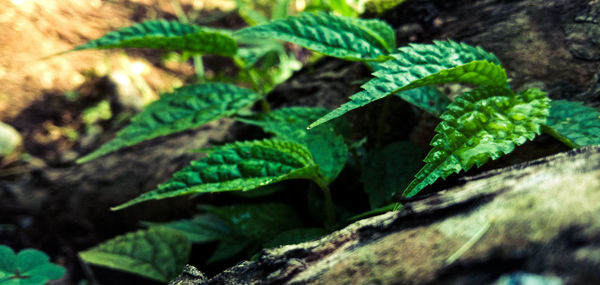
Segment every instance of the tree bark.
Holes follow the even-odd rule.
[[[463,179],[464,185],[443,191],[409,202],[401,210],[359,221],[316,241],[264,250],[255,261],[245,261],[205,281],[190,284],[399,284],[491,284],[503,274],[519,271],[532,272],[560,278],[564,284],[592,284],[600,279],[600,273],[597,269],[600,262],[600,203],[600,147],[588,147]]]

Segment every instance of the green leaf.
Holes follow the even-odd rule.
[[[237,45],[234,39],[228,35],[222,32],[204,27],[181,23],[176,21],[154,20],[135,24],[130,27],[126,27],[110,32],[99,38],[82,45],[75,47],[72,51],[91,49],[130,48],[150,48],[157,49],[185,51],[208,54],[214,54],[228,56],[236,55]]]
[[[179,231],[186,235],[189,241],[193,243],[203,243],[222,240],[224,237],[228,237],[232,235],[232,231],[228,225],[214,215],[210,214],[195,215],[192,219],[185,219],[164,223],[143,223],[148,226],[162,226],[174,229]]]
[[[343,137],[340,132],[345,122],[341,121],[319,127],[309,131],[306,130],[307,125],[312,121],[329,111],[323,108],[299,107],[281,108],[265,114],[260,114],[250,117],[237,117],[240,121],[262,127],[266,132],[271,133],[282,139],[291,140],[297,142],[306,146],[312,154],[315,163],[319,165],[327,182],[333,181],[341,171],[347,160],[348,150]]]
[[[400,92],[393,94],[408,102],[437,117],[439,117],[444,112],[446,108],[451,102],[448,96],[433,86],[425,86]]]
[[[417,146],[409,142],[397,142],[388,145],[380,149],[371,150],[368,154],[364,169],[361,175],[361,180],[365,187],[365,191],[368,195],[370,204],[373,209],[381,206],[387,202],[400,190],[404,189],[410,182],[415,173],[417,173],[422,166],[423,153]]]
[[[402,195],[410,198],[439,178],[445,178],[451,174],[469,170],[475,164],[479,167],[490,159],[496,159],[513,151],[515,147],[533,139],[540,132],[541,124],[545,123],[549,112],[549,100],[540,89],[529,89],[516,95],[511,89],[499,87],[490,87],[483,89],[477,89],[461,96],[448,106],[447,110],[441,117],[443,121],[436,127],[436,134],[431,143],[432,149],[424,160],[426,164],[415,176],[415,178],[405,190]]]
[[[377,27],[382,28],[386,24],[378,24],[379,20],[365,20],[336,16],[321,12],[313,13],[306,12],[299,15],[277,20],[265,25],[246,28],[239,31],[235,35],[242,37],[269,37],[292,42],[312,50],[331,56],[348,60],[365,61],[381,61],[389,59],[388,53],[394,48],[389,39],[391,27],[380,31],[373,28]]]
[[[327,234],[327,230],[320,228],[296,228],[278,234],[274,238],[267,242],[262,245],[266,248],[270,248],[284,245],[295,244],[315,239]]]
[[[165,183],[158,186],[158,189],[145,193],[138,197],[112,209],[117,210],[148,200],[156,200],[197,193],[203,193],[229,191],[242,191],[251,190],[266,185],[289,179],[314,179],[318,174],[318,167],[313,160],[312,156],[306,148],[298,143],[272,139],[268,140],[241,142],[229,144],[222,147],[213,148],[211,153],[206,157],[196,161],[192,161],[191,165],[174,174],[172,179]]]
[[[392,55],[395,59],[374,65],[374,78],[361,86],[364,90],[350,97],[351,101],[344,104],[310,125],[311,128],[342,115],[350,111],[395,93],[411,89],[430,85],[448,83],[462,83],[483,86],[494,86],[503,87],[507,85],[506,73],[495,56],[477,47],[473,47],[463,43],[458,43],[451,41],[443,42],[437,41],[432,44],[413,44],[409,46],[400,48]],[[413,100],[408,94],[399,97],[429,112],[428,100]]]
[[[124,147],[130,146],[146,140],[194,128],[221,117],[233,115],[241,109],[249,106],[259,99],[259,95],[247,89],[224,83],[210,83],[206,84],[188,85],[177,89],[172,93],[165,94],[158,100],[146,107],[144,111],[134,117],[129,125],[118,133],[116,138],[101,147],[97,150],[76,161],[80,163],[92,160]]]
[[[597,109],[583,105],[581,102],[571,102],[563,100],[553,100],[551,103],[550,113],[546,124],[554,129],[559,134],[565,137],[578,147],[590,145],[600,145],[600,113]]]
[[[41,285],[45,284],[50,280],[61,278],[66,272],[63,267],[50,263],[49,258],[46,254],[38,250],[32,249],[25,249],[16,254],[7,246],[0,245],[0,284],[31,285]]]
[[[96,265],[107,267],[132,273],[163,282],[167,282],[175,277],[180,273],[187,261],[191,250],[191,244],[185,235],[178,231],[162,227],[154,227],[147,230],[142,230],[116,237],[93,248],[79,253],[81,258],[86,262]]]
[[[301,223],[293,209],[288,205],[277,203],[263,203],[261,204],[256,204],[238,205],[218,207],[204,206],[203,208],[223,221],[230,227],[235,235],[246,237],[252,240],[263,242],[270,240],[279,233],[301,226]]]

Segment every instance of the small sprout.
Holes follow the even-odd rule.
[[[65,273],[65,268],[49,262],[49,257],[44,253],[38,250],[32,249],[24,249],[17,254],[10,248],[0,244],[0,285],[16,284],[37,285],[45,284],[50,280],[61,278]]]

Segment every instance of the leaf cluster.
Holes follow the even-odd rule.
[[[174,174],[172,179],[132,200],[114,208],[118,210],[149,200],[157,200],[185,195],[224,192],[265,192],[267,187],[285,180],[304,179],[321,189],[327,216],[319,228],[304,225],[290,206],[278,203],[255,203],[217,207],[201,205],[202,213],[191,219],[159,224],[148,223],[149,229],[121,236],[80,254],[86,262],[124,270],[162,281],[171,279],[187,260],[191,243],[218,242],[217,248],[207,261],[212,262],[236,256],[243,252],[251,253],[262,247],[275,246],[314,238],[348,222],[340,219],[329,188],[347,164],[350,154],[361,172],[360,176],[372,210],[355,218],[401,208],[396,198],[410,198],[436,181],[503,156],[544,131],[573,147],[600,143],[600,122],[597,110],[574,102],[552,101],[540,89],[512,90],[506,72],[495,55],[478,47],[452,41],[441,41],[397,47],[393,29],[383,21],[338,16],[323,12],[307,12],[287,17],[287,1],[278,1],[270,22],[263,14],[248,12],[241,13],[251,26],[236,32],[220,31],[177,22],[151,21],[118,30],[74,49],[133,47],[172,49],[197,53],[210,53],[233,57],[253,84],[252,90],[225,83],[209,83],[189,85],[164,95],[131,120],[131,124],[118,133],[116,138],[80,160],[85,162],[143,141],[193,128],[225,116],[233,117],[241,122],[262,128],[271,138],[235,142],[203,150],[207,154]],[[348,101],[334,110],[310,107],[289,107],[271,111],[264,95],[282,78],[268,82],[257,80],[261,65],[274,55],[283,63],[288,54],[280,41],[287,41],[324,55],[363,63],[373,70],[373,77]],[[363,148],[349,139],[351,128],[342,115],[389,96],[396,96],[440,119],[429,153],[425,157],[417,147],[407,142],[397,142],[376,150],[362,151],[364,159],[360,160],[356,154]],[[435,86],[450,83],[466,84],[475,88],[451,100]],[[260,100],[265,112],[255,113],[246,109]]]

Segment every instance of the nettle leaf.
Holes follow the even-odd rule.
[[[505,154],[512,152],[515,147],[533,139],[540,132],[541,124],[545,124],[549,111],[549,101],[544,92],[537,89],[529,89],[516,95],[511,89],[499,87],[491,87],[483,89],[477,89],[461,96],[448,106],[447,110],[441,117],[443,121],[436,127],[436,134],[431,143],[432,149],[424,160],[426,164],[415,176],[415,178],[404,191],[402,195],[410,198],[439,178],[445,178],[451,174],[469,170],[475,164],[479,167],[490,159],[496,159]]]
[[[206,206],[200,207],[213,214],[223,221],[231,228],[234,235],[245,237],[256,241],[263,242],[270,240],[278,234],[301,226],[301,222],[297,216],[293,208],[285,204],[275,203],[264,203],[258,204],[237,205],[217,207]]]
[[[374,74],[375,78],[362,85],[363,91],[351,96],[349,101],[326,115],[310,125],[311,128],[338,117],[350,111],[395,93],[415,88],[431,85],[449,83],[461,83],[482,86],[494,86],[503,87],[507,85],[506,71],[501,67],[499,60],[492,54],[486,52],[478,47],[473,47],[463,43],[458,43],[451,41],[437,41],[432,44],[414,44],[400,48],[391,55],[395,58],[382,63],[376,64]],[[429,100],[414,98],[408,93],[398,96],[427,111],[431,110]]]
[[[379,149],[372,150],[368,153],[364,169],[361,175],[361,180],[365,187],[365,191],[368,195],[371,208],[375,209],[390,201],[393,196],[401,189],[406,188],[414,176],[422,166],[423,153],[417,146],[409,142],[396,142]]]
[[[49,258],[45,253],[35,249],[26,249],[22,250],[17,254],[10,248],[0,244],[0,284],[13,285],[41,285],[45,284],[50,280],[61,278],[66,272],[64,268],[55,264],[50,263]]]
[[[571,102],[563,100],[553,100],[551,103],[550,113],[546,124],[554,129],[559,134],[565,137],[578,147],[590,145],[600,145],[600,113],[597,109],[583,105],[581,102]]]
[[[225,33],[208,28],[173,21],[159,20],[152,20],[135,24],[130,27],[126,27],[110,32],[99,38],[82,45],[75,47],[73,51],[92,49],[127,48],[147,48],[183,51],[231,56],[235,55],[237,50],[237,45],[234,39]]]
[[[319,165],[325,179],[329,182],[333,181],[341,171],[346,163],[348,155],[348,148],[344,142],[344,138],[340,133],[344,127],[344,121],[337,122],[319,127],[309,131],[306,128],[310,122],[327,113],[329,110],[322,108],[300,107],[281,108],[265,114],[260,114],[250,117],[237,117],[240,121],[262,127],[266,132],[271,133],[282,139],[291,140],[297,142],[306,146],[312,154],[314,159],[315,163]]]
[[[160,99],[150,104],[139,114],[132,118],[131,123],[117,134],[116,138],[102,146],[97,150],[81,158],[76,162],[81,163],[89,161],[125,147],[133,145],[143,141],[201,126],[206,123],[224,116],[229,116],[253,104],[260,96],[252,91],[229,84],[221,83],[209,83],[205,84],[188,85],[177,89],[172,93],[164,94]]]
[[[79,253],[80,257],[86,262],[92,264],[107,267],[132,273],[163,282],[167,282],[177,276],[181,271],[187,262],[191,249],[191,243],[184,234],[176,230],[163,227],[153,227],[147,230],[142,230],[116,237],[97,246]]]
[[[378,20],[364,20],[332,15],[322,12],[312,13],[306,12],[299,15],[273,21],[268,24],[246,28],[239,31],[235,35],[242,37],[269,37],[291,42],[326,55],[348,60],[365,61],[383,61],[391,58],[387,55],[395,46],[394,34],[392,28]]]
[[[318,176],[318,166],[314,161],[310,152],[304,146],[294,142],[272,139],[232,143],[221,147],[213,148],[207,157],[191,162],[191,165],[174,174],[172,179],[165,183],[158,186],[158,189],[145,193],[136,198],[112,209],[117,210],[148,200],[156,200],[197,193],[204,193],[230,191],[242,191],[251,190],[266,185],[289,179],[312,179]]]

